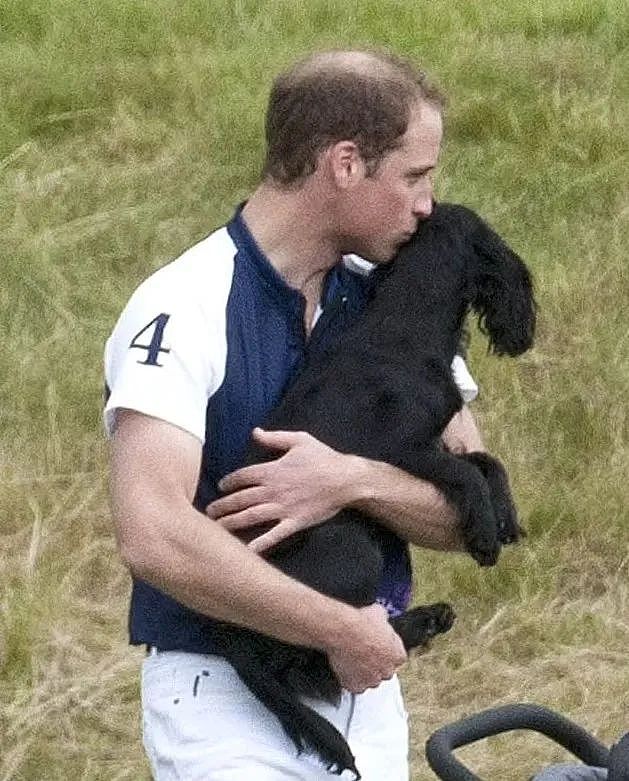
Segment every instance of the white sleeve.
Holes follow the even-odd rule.
[[[109,395],[105,409],[105,427],[108,435],[112,434],[116,409],[125,408],[164,420],[191,433],[201,441],[205,441],[205,425],[207,400],[223,383],[226,358],[225,310],[223,306],[210,309],[199,301],[187,301],[180,292],[162,284],[157,288],[150,278],[135,292],[121,316],[105,348],[105,372]]]
[[[477,384],[468,369],[465,360],[457,354],[452,361],[451,368],[454,381],[460,393],[464,403],[468,403],[474,400],[478,395],[479,389]]]

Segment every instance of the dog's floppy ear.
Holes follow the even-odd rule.
[[[479,327],[489,338],[489,349],[498,355],[519,355],[532,346],[536,323],[536,305],[530,272],[520,257],[490,228],[479,218],[472,239],[472,244],[476,262],[472,261],[471,290],[471,307],[479,315]]]

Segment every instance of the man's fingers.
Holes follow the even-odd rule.
[[[248,543],[248,547],[255,553],[261,553],[275,546],[299,530],[298,524],[291,520],[284,520],[279,523],[268,531],[252,540]]]
[[[245,488],[239,491],[223,496],[207,505],[205,512],[210,517],[219,521],[224,516],[239,512],[251,506],[264,503],[266,496],[266,489],[262,486],[256,486],[249,488]]]
[[[247,487],[262,484],[268,475],[268,464],[273,462],[265,462],[241,468],[227,475],[219,481],[218,487],[222,492],[229,493]],[[280,431],[266,431],[257,427],[253,431],[253,438],[262,446],[270,450],[286,451],[304,440],[304,432]]]
[[[375,602],[360,609],[366,614],[372,615],[375,620],[388,621],[388,614],[386,609],[381,603]]]
[[[263,463],[245,467],[237,470],[227,475],[219,481],[218,487],[223,492],[228,493],[239,489],[257,485],[263,482],[266,471],[266,464]]]
[[[303,440],[303,432],[287,431],[268,431],[258,427],[253,430],[253,436],[256,442],[266,449],[273,450],[285,451],[298,444]]]
[[[343,671],[335,670],[342,687],[355,694],[362,693],[370,688],[376,688],[385,680],[389,680],[395,675],[397,668],[390,665],[388,668],[375,671],[362,668],[359,670],[353,667]]]
[[[278,520],[279,511],[277,505],[273,504],[262,504],[257,505],[253,508],[248,508],[236,513],[226,515],[216,520],[222,527],[230,531],[235,531]]]

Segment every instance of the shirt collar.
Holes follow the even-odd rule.
[[[267,289],[278,300],[292,308],[297,306],[301,312],[305,302],[302,293],[289,285],[273,266],[257,243],[249,229],[242,215],[242,211],[246,202],[242,202],[238,207],[232,219],[227,225],[228,232],[238,250],[247,257],[261,277]],[[338,297],[346,294],[352,272],[346,268],[345,264],[341,261],[327,272],[324,280],[320,304],[323,309],[332,301]]]

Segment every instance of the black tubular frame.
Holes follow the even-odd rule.
[[[523,703],[492,708],[440,728],[428,740],[426,746],[426,757],[431,768],[442,781],[482,781],[466,767],[452,754],[454,750],[487,737],[513,730],[532,730],[543,734],[565,748],[586,764],[608,768],[610,750],[584,729],[568,719],[542,706]]]

